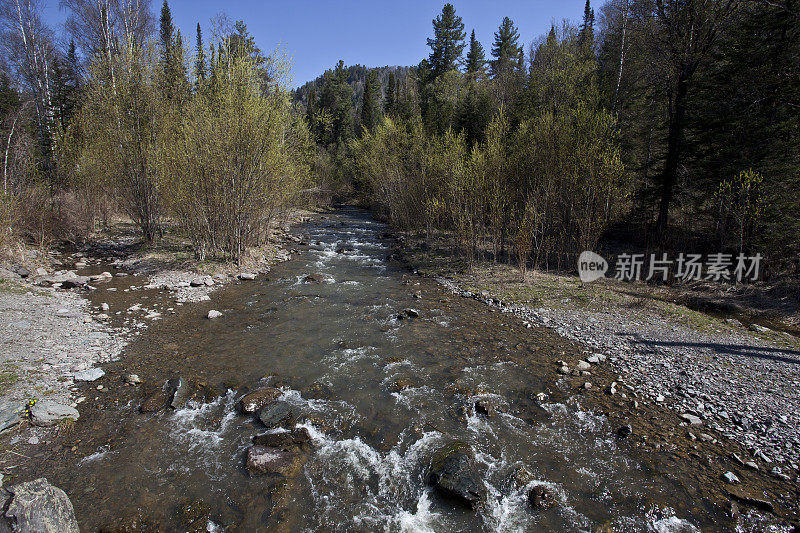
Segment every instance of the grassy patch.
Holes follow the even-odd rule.
[[[14,384],[18,382],[20,378],[16,373],[12,371],[5,371],[0,371],[0,391],[4,392],[10,389]]]
[[[25,294],[30,289],[13,281],[5,279],[0,279],[0,293],[13,294]]]

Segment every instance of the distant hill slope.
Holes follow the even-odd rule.
[[[387,66],[371,68],[361,65],[353,65],[347,67],[348,73],[347,83],[353,88],[353,103],[354,109],[358,109],[362,99],[365,81],[369,71],[376,71],[381,85],[381,96],[385,95],[385,91],[388,81],[390,73],[394,72],[398,84],[402,86],[412,67],[402,66]],[[299,103],[305,106],[307,102],[308,95],[312,88],[319,95],[323,75],[321,75],[313,80],[308,82],[294,90],[292,96],[293,103]]]

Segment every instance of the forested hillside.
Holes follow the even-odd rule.
[[[800,26],[797,8],[790,2],[612,0],[595,8],[587,1],[581,24],[564,22],[540,37],[520,35],[513,20],[503,18],[493,36],[476,36],[448,3],[434,21],[428,44],[431,50],[396,88],[387,91],[385,80],[367,77],[364,90],[352,88],[352,69],[341,63],[303,92],[307,121],[319,147],[316,168],[345,197],[352,195],[367,203],[401,229],[445,230],[468,257],[488,252],[497,259],[515,257],[521,265],[562,266],[574,264],[575,253],[592,248],[611,229],[630,244],[654,249],[766,254],[768,274],[798,275],[800,180],[800,138],[797,134],[800,96]],[[479,40],[492,39],[487,51]]]

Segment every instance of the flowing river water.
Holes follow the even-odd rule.
[[[206,383],[221,395],[152,414],[139,414],[142,392],[124,385],[98,409],[83,411],[75,437],[77,447],[96,451],[44,465],[42,472],[71,496],[82,530],[335,531],[594,531],[605,527],[615,531],[684,531],[731,526],[717,508],[704,504],[694,488],[665,477],[629,453],[604,417],[584,410],[573,395],[561,394],[562,401],[536,399],[553,382],[553,355],[576,358],[581,350],[545,328],[527,328],[518,318],[491,310],[477,301],[454,296],[433,281],[414,276],[391,260],[387,228],[359,210],[342,210],[299,227],[307,242],[293,259],[275,267],[267,279],[240,283],[213,294],[211,303],[187,306],[155,324],[129,346],[121,361],[106,368],[110,374],[136,371],[151,385],[176,376]],[[314,441],[301,470],[294,477],[249,476],[244,458],[253,435],[265,431],[258,419],[237,413],[236,401],[247,391],[266,385],[283,388],[283,398],[294,406]],[[437,448],[453,437],[467,442],[475,452],[477,469],[488,496],[483,508],[473,512],[442,498],[427,484],[431,458]],[[544,484],[556,499],[549,509],[532,509],[526,498],[529,489]],[[474,412],[477,398],[489,398],[500,407],[493,417]],[[224,312],[220,319],[208,320],[202,316],[210,307]],[[419,318],[398,319],[405,307],[417,309]],[[309,274],[322,274],[324,283],[305,283]],[[96,294],[91,297],[101,302],[110,295]]]

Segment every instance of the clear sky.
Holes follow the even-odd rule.
[[[298,86],[316,77],[342,59],[347,64],[361,64],[371,67],[387,65],[415,65],[430,53],[425,39],[433,34],[431,21],[441,11],[444,1],[409,0],[405,1],[293,0],[170,0],[174,22],[185,36],[185,42],[193,44],[196,24],[200,23],[207,36],[210,17],[223,10],[231,20],[244,20],[262,50],[268,51],[280,44],[293,59],[294,84]],[[488,58],[494,33],[504,16],[509,16],[520,30],[521,43],[527,44],[549,30],[551,23],[568,19],[577,24],[581,22],[585,0],[456,0],[451,2],[463,20],[467,34],[474,28],[478,39],[484,46]],[[46,17],[53,25],[62,22],[66,15],[58,10],[58,0],[47,0]],[[153,8],[157,16],[163,0],[153,0]],[[591,4],[599,12],[600,0]]]

